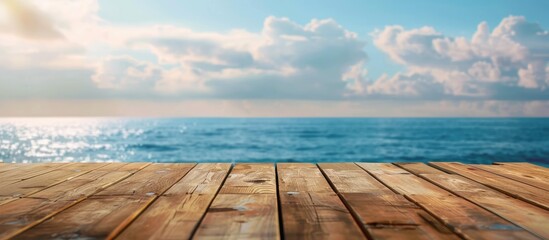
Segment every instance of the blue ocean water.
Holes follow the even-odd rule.
[[[265,119],[259,118],[243,119],[227,118],[205,119],[151,119],[85,118],[0,118],[0,162],[61,162],[72,161],[91,162],[118,161],[127,162],[140,161],[163,162],[327,162],[350,161],[392,162],[415,161],[457,161],[469,163],[490,163],[496,161],[526,161],[547,166],[549,162],[549,119],[538,118],[502,119],[498,118],[478,119],[384,118],[309,118]]]

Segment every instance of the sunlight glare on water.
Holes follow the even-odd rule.
[[[313,119],[233,119],[229,118],[209,119],[164,119],[84,118],[0,118],[0,161],[7,162],[119,162],[145,161],[150,162],[326,162],[349,161],[394,162],[458,161],[472,163],[489,163],[495,161],[528,161],[540,164],[549,163],[549,119],[539,119],[370,119]]]
[[[42,162],[68,162],[76,160],[82,162],[103,162],[120,161],[116,159],[110,159],[108,154],[93,154],[92,150],[111,150],[111,144],[99,141],[99,137],[112,135],[113,133],[101,128],[102,126],[109,125],[112,120],[96,118],[11,118],[9,119],[0,119],[0,126],[3,126],[1,132],[2,140],[0,144],[0,157],[6,162],[33,162],[39,160]],[[124,139],[130,135],[124,131]]]

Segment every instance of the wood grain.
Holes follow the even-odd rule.
[[[116,239],[186,239],[190,238],[194,230],[207,210],[209,206],[227,175],[230,169],[231,165],[227,163],[203,163],[194,168],[183,178],[163,194],[120,234]]]
[[[448,226],[463,237],[471,239],[537,239],[537,237],[512,223],[470,202],[436,186],[423,179],[418,177],[403,169],[391,164],[379,163],[356,163],[361,167],[389,187],[397,192],[402,194],[423,208]]]
[[[16,169],[21,168],[25,168],[29,167],[35,164],[23,163],[0,163],[0,178],[2,177],[2,173],[9,171],[16,171]]]
[[[67,208],[81,201],[92,194],[105,188],[125,178],[149,164],[147,163],[118,163],[108,165],[85,174],[66,181],[55,186],[40,191],[23,198],[8,203],[0,208],[0,239],[6,238],[10,238],[27,229],[40,223]]]
[[[495,162],[494,165],[497,165],[502,166],[505,168],[509,168],[516,169],[534,174],[537,176],[542,176],[546,178],[549,177],[549,170],[548,168],[529,163],[525,162]]]
[[[217,195],[194,236],[197,239],[280,239],[278,220],[278,211],[276,194],[228,194],[226,193]]]
[[[161,194],[184,176],[195,164],[154,164],[146,167],[140,171],[125,179],[91,196],[69,208],[57,214],[46,221],[39,224],[16,236],[17,239],[75,238],[84,238],[88,239],[97,238],[109,238],[113,235],[117,235],[121,231],[152,202]]]
[[[428,166],[422,163],[412,163],[410,164],[398,164],[399,166],[427,180],[432,183],[449,191],[457,195],[467,199],[490,211],[543,238],[549,239],[549,211],[542,209],[489,188],[483,185],[458,175],[445,173]]]
[[[280,205],[285,239],[366,239],[353,217],[339,197],[333,190],[316,165],[308,163],[278,163],[277,167],[279,187]]]
[[[70,166],[75,163],[35,163],[33,164],[13,164],[13,167],[7,167],[6,171],[0,172],[0,179],[2,179],[2,182],[0,182],[0,189],[11,184],[17,182],[29,179],[33,177],[41,175],[52,171],[58,168]]]
[[[196,239],[217,239],[221,238],[232,239],[278,239],[280,238],[276,189],[276,176],[274,164],[236,164],[227,178],[219,193],[215,198],[199,226],[194,236]]]
[[[65,181],[84,174],[93,170],[106,166],[108,163],[75,163],[73,164],[61,165],[61,167],[56,168],[46,173],[27,179],[9,184],[1,187],[0,190],[0,205],[4,204],[17,199],[58,184]]]
[[[394,192],[379,182],[362,169],[355,164],[351,163],[319,163],[320,167],[339,194],[343,197],[347,204],[368,233],[371,239],[402,239],[406,238],[417,239],[460,239],[445,226],[418,206],[408,200],[403,196]]]
[[[308,163],[277,163],[278,186],[279,192],[304,192],[327,193],[334,193],[333,189],[329,185],[325,178],[316,165]]]
[[[231,172],[221,190],[220,193],[238,194],[239,193],[246,194],[263,193],[276,194],[276,179],[275,175],[274,164],[237,164]]]
[[[515,167],[512,165],[475,165],[477,164],[471,166],[473,166],[492,173],[511,179],[545,190],[549,190],[549,175],[545,177],[542,173],[538,175],[536,171],[532,171],[527,168]]]
[[[549,192],[511,179],[479,169],[475,167],[459,163],[439,163],[429,163],[437,168],[451,173],[457,174],[503,192],[513,197],[518,198],[545,209],[549,211]]]
[[[545,184],[549,178],[549,169],[526,163],[503,163],[492,166],[436,163],[446,168],[438,168],[416,163],[382,164],[364,163],[322,163],[317,165],[308,163],[259,164],[236,164],[233,169],[230,164],[222,163],[192,164],[124,163],[10,164],[2,163],[0,167],[0,201],[5,200],[0,206],[0,239],[189,239],[281,239],[416,239],[549,239],[549,210],[538,205],[546,196]],[[532,197],[530,201],[522,199]]]

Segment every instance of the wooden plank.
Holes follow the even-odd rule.
[[[276,194],[276,181],[274,168],[274,164],[237,164],[228,177],[219,194],[227,193],[236,194],[240,193],[244,194],[267,193],[272,194]]]
[[[219,238],[234,239],[278,239],[280,238],[276,189],[276,181],[274,164],[236,164],[229,175],[219,193],[215,198],[199,226],[194,236],[196,239],[215,239]]]
[[[538,239],[537,237],[512,223],[470,202],[436,186],[429,182],[410,173],[403,169],[391,164],[379,163],[356,163],[361,167],[393,190],[404,195],[437,218],[463,237],[470,239]]]
[[[7,171],[11,171],[22,167],[30,166],[32,164],[20,163],[0,163],[0,178],[2,177],[1,173],[3,173]]]
[[[415,239],[460,239],[445,226],[422,209],[401,195],[396,193],[389,189],[359,167],[352,163],[319,163],[320,167],[334,187],[357,217],[367,232],[371,239],[402,239],[406,238]]]
[[[13,183],[25,180],[47,173],[59,168],[69,166],[75,163],[34,163],[32,164],[13,164],[18,166],[17,167],[13,167],[6,171],[0,173],[0,178],[2,181],[0,184],[0,189]]]
[[[147,165],[147,163],[119,163],[108,165],[67,181],[17,200],[8,203],[0,207],[0,239],[5,238],[12,238],[19,233],[36,225],[44,221],[57,213],[83,200],[90,195],[107,187],[129,176]]]
[[[277,166],[281,214],[283,222],[283,231],[285,239],[366,239],[360,228],[354,220],[353,217],[339,197],[333,190],[316,165],[308,163],[279,163]]]
[[[224,163],[205,163],[199,164],[194,168],[183,178],[162,195],[119,235],[116,239],[189,239],[211,203],[226,177],[232,164]]]
[[[18,163],[6,163],[0,162],[0,173],[11,170],[16,169],[23,166],[27,165],[31,165],[30,164]]]
[[[549,190],[549,173],[546,177],[542,174],[536,174],[536,172],[528,170],[528,168],[514,167],[511,165],[477,165],[473,165],[474,166],[483,170],[518,181],[544,190]]]
[[[498,190],[516,198],[523,200],[540,207],[549,210],[549,192],[541,189],[494,174],[474,167],[459,163],[429,163],[432,165],[444,171],[460,175]]]
[[[57,238],[61,239],[72,238],[110,238],[118,234],[161,194],[184,176],[195,164],[151,164],[140,171],[125,179],[91,196],[71,207],[57,214],[48,220],[41,223],[16,236],[17,239],[34,239]]]
[[[533,164],[524,162],[496,162],[493,164],[503,166],[507,168],[519,169],[519,170],[539,176],[549,177],[549,168],[548,168]]]
[[[397,165],[427,180],[432,183],[449,191],[457,195],[467,199],[488,210],[545,239],[549,239],[549,211],[537,207],[489,188],[481,184],[458,175],[445,173],[428,166],[422,163],[406,163]]]
[[[194,238],[199,239],[280,239],[278,220],[278,214],[276,194],[231,194],[226,193],[222,194],[218,194],[207,212],[194,237]]]
[[[327,193],[335,193],[331,187],[316,165],[308,163],[278,163],[277,166],[279,192],[304,192]]]
[[[98,168],[106,166],[109,163],[75,163],[73,164],[62,165],[62,166],[44,174],[3,186],[0,189],[0,205],[5,204],[9,202],[36,192],[49,187],[53,186],[70,179],[84,174]]]

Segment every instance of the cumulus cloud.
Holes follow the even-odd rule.
[[[463,37],[450,37],[443,34],[430,27],[407,30],[400,26],[389,26],[372,34],[376,46],[387,54],[392,60],[405,66],[406,72],[397,74],[390,78],[384,76],[374,81],[368,87],[368,93],[372,94],[409,95],[416,95],[420,92],[424,96],[438,95],[442,92],[445,97],[503,98],[507,96],[517,96],[504,91],[512,91],[524,93],[522,98],[527,99],[549,98],[549,85],[547,71],[549,59],[549,32],[536,23],[528,22],[525,17],[511,16],[502,20],[500,24],[490,32],[487,22],[480,23],[471,39]],[[426,90],[427,85],[431,84],[432,88]]]
[[[416,73],[406,74],[399,73],[392,76],[385,74],[368,87],[368,93],[376,95],[385,95],[409,97],[435,98],[443,94],[444,90],[442,85],[436,81],[432,75]]]
[[[153,38],[150,33],[145,35],[134,34],[125,41],[135,48],[150,50],[159,61],[154,63],[163,71],[155,80],[154,90],[173,95],[193,96],[199,93],[204,97],[223,98],[341,98],[346,92],[353,91],[353,82],[360,80],[348,74],[356,65],[366,61],[366,54],[363,49],[365,44],[356,34],[348,31],[331,19],[313,20],[305,25],[300,25],[286,18],[267,17],[262,32],[256,33],[238,30],[223,34],[197,32],[177,28],[167,31],[157,28]],[[126,74],[126,69],[115,68],[123,71],[119,74]]]
[[[280,99],[433,99],[444,100],[463,99],[534,100],[549,99],[549,33],[539,24],[527,21],[524,17],[510,16],[491,30],[486,23],[480,23],[472,37],[449,36],[431,27],[407,29],[401,26],[388,26],[372,33],[373,43],[394,61],[405,66],[405,71],[372,79],[365,67],[368,61],[364,48],[367,42],[332,19],[314,19],[306,23],[298,23],[287,18],[273,17],[266,18],[260,31],[254,32],[238,29],[222,32],[203,32],[174,25],[121,26],[112,24],[98,17],[99,5],[96,0],[20,1],[6,0],[0,2],[0,73],[17,71],[54,72],[59,75],[43,77],[44,80],[55,78],[93,88],[90,93],[107,92],[112,96],[128,96],[127,92],[142,96],[165,96],[178,98],[229,99],[255,99],[259,98]],[[69,78],[63,75],[65,69],[82,75]]]
[[[0,62],[4,67],[29,71],[40,69],[70,69],[93,70],[94,74],[73,81],[91,81],[97,88],[116,93],[138,91],[145,95],[163,95],[179,97],[224,98],[304,98],[319,99],[338,98],[358,90],[362,76],[349,73],[366,62],[365,43],[354,33],[346,29],[331,19],[312,20],[303,26],[286,18],[269,17],[265,19],[263,29],[257,33],[236,29],[224,33],[195,31],[191,29],[171,25],[119,26],[108,23],[98,17],[99,6],[96,0],[71,1],[63,0],[46,2],[37,0],[19,1],[6,0],[0,3],[7,14],[0,14],[0,26],[13,30],[0,32],[0,52],[4,57]]]
[[[93,82],[100,88],[125,90],[130,89],[134,90],[139,88],[144,89],[150,88],[155,85],[155,81],[161,77],[162,71],[157,67],[149,63],[139,61],[127,56],[120,57],[112,57],[104,59],[97,68],[95,73],[92,77]]]

